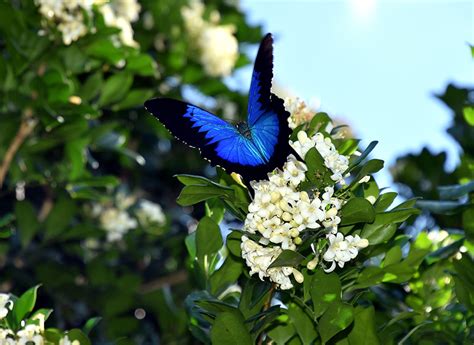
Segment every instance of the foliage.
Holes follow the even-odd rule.
[[[294,129],[302,143],[301,131],[305,130],[311,136],[316,133],[335,143],[339,152],[352,157],[344,174],[350,183],[338,184],[333,197],[342,199],[343,206],[337,213],[341,220],[336,230],[347,238],[358,235],[369,240],[369,247],[360,251],[355,259],[334,270],[323,263],[327,258],[325,254],[331,247],[327,239],[334,226],[323,225],[315,230],[307,227],[299,232],[300,241],[294,240],[295,246],[281,252],[266,270],[280,268],[293,270],[292,287],[286,287],[279,281],[274,281],[272,275],[256,277],[251,275],[260,268],[247,258],[246,266],[240,257],[246,256],[246,236],[263,245],[257,262],[265,267],[265,252],[279,246],[267,241],[265,231],[249,233],[248,222],[252,207],[248,207],[259,199],[259,184],[253,184],[255,194],[252,199],[241,184],[221,171],[216,182],[197,176],[181,175],[177,178],[185,185],[178,200],[184,205],[206,201],[206,216],[199,222],[196,232],[188,235],[186,242],[194,278],[199,290],[189,295],[186,302],[192,334],[203,343],[224,344],[244,343],[309,344],[317,343],[360,344],[394,343],[406,336],[409,331],[393,330],[394,322],[391,315],[379,307],[383,300],[377,290],[381,289],[391,291],[416,276],[418,268],[429,254],[428,248],[420,244],[424,236],[413,241],[398,230],[399,226],[418,211],[413,208],[416,199],[409,200],[395,207],[390,207],[396,196],[395,192],[382,193],[371,175],[383,168],[383,161],[364,159],[376,144],[372,144],[360,155],[352,155],[358,148],[358,140],[336,136],[327,120],[327,114],[317,113],[311,122]],[[320,152],[312,148],[305,154],[299,153],[307,168],[303,181],[297,183],[299,193],[304,191],[316,198],[329,186],[334,186],[335,180],[324,178],[333,174]],[[292,168],[288,162],[282,171],[269,174],[270,181],[283,177]],[[236,219],[245,222],[244,230],[234,230]],[[295,174],[279,188],[284,189],[291,185]],[[222,217],[224,207],[234,217]],[[402,311],[395,317],[404,318]],[[222,233],[217,225],[221,222]],[[395,305],[390,312],[397,311]],[[349,178],[346,172],[353,172]],[[265,208],[264,202],[259,209]]]
[[[404,321],[405,327],[413,329],[411,338],[414,343],[422,342],[427,337],[434,337],[445,343],[471,343],[474,338],[474,311],[472,302],[474,287],[472,277],[474,271],[473,220],[474,209],[473,205],[474,177],[474,148],[472,141],[474,130],[471,115],[474,105],[472,96],[474,91],[473,87],[460,87],[449,84],[443,94],[437,96],[449,109],[453,114],[453,122],[447,131],[462,149],[456,168],[452,172],[445,168],[447,154],[443,152],[436,154],[425,148],[418,154],[411,154],[398,158],[392,172],[401,194],[407,197],[415,195],[422,197],[416,204],[423,211],[406,231],[417,232],[423,227],[429,231],[424,237],[422,246],[432,252],[425,260],[417,277],[411,280],[406,288],[409,292],[403,300],[403,304],[412,310],[411,315],[407,314]]]
[[[0,318],[0,332],[2,335],[2,344],[14,344],[27,343],[31,342],[37,344],[43,343],[47,345],[57,344],[61,345],[70,344],[74,345],[79,344],[90,345],[91,343],[87,335],[97,323],[98,319],[90,319],[85,325],[83,329],[74,329],[64,332],[54,328],[45,328],[45,323],[53,311],[52,309],[39,309],[35,310],[36,299],[39,286],[35,286],[24,293],[19,297],[3,294],[0,295],[2,309],[7,310]]]
[[[58,327],[69,328],[84,324],[90,317],[99,316],[103,319],[91,333],[95,344],[125,337],[139,344],[185,340],[187,335],[184,311],[180,307],[185,295],[191,288],[186,279],[185,247],[181,244],[193,220],[192,215],[202,215],[203,210],[179,212],[174,201],[177,184],[172,176],[181,172],[202,173],[206,167],[197,154],[171,141],[171,137],[158,122],[143,109],[143,101],[152,96],[183,98],[185,94],[205,94],[217,101],[206,105],[219,113],[230,107],[237,113],[246,105],[244,96],[229,89],[220,77],[206,76],[200,61],[190,49],[190,41],[180,11],[189,2],[172,0],[140,1],[141,10],[138,20],[132,23],[136,44],[128,45],[120,40],[121,28],[107,24],[101,0],[91,7],[73,10],[69,14],[83,18],[87,28],[83,36],[67,44],[59,24],[63,19],[59,15],[51,20],[40,14],[41,1],[21,0],[0,0],[0,11],[0,189],[0,288],[17,294],[41,282],[43,288],[37,303],[54,307],[55,311],[48,322]],[[244,15],[233,4],[211,1],[205,7],[206,18],[218,10],[221,25],[233,26],[238,43],[246,44],[258,42],[261,36],[260,28],[248,25]],[[145,199],[163,206],[167,218],[155,224],[144,224],[140,216]],[[249,58],[239,53],[235,68],[245,67]],[[170,296],[169,282],[180,284]],[[133,2],[111,1],[112,6]],[[110,241],[110,228],[117,239]]]

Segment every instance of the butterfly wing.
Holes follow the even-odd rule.
[[[150,100],[145,103],[145,108],[156,117],[176,137],[187,144],[200,150],[202,156],[214,165],[218,165],[230,172],[235,172],[245,176],[247,171],[253,171],[255,168],[265,164],[265,160],[256,147],[253,141],[240,134],[236,127],[230,124],[218,117],[194,105],[176,100],[164,98],[159,98]]]
[[[262,156],[265,158],[265,164],[255,174],[254,178],[265,178],[267,173],[278,167],[282,167],[291,151],[288,139],[291,133],[288,124],[288,118],[290,114],[284,108],[283,100],[271,93],[271,86],[273,75],[273,39],[271,34],[267,34],[261,42],[254,66],[251,82],[248,107],[248,123],[252,136],[252,140]]]

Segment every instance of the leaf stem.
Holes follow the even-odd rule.
[[[269,291],[267,300],[265,302],[262,309],[262,312],[264,312],[270,308],[272,299],[275,291],[276,289],[276,284],[274,283],[273,282],[272,286]],[[258,345],[262,345],[265,337],[266,336],[265,332],[261,332],[263,333],[260,333],[257,343]]]

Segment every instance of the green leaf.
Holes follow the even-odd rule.
[[[66,229],[70,222],[76,211],[76,206],[74,201],[64,195],[63,197],[60,197],[49,214],[45,222],[45,237],[49,239],[59,235]]]
[[[36,211],[33,206],[30,202],[25,200],[26,201],[20,201],[15,204],[15,216],[17,220],[17,224],[19,229],[20,240],[23,247],[25,247],[29,244],[36,233],[39,227],[39,223],[37,219]]]
[[[463,110],[464,119],[465,119],[467,123],[471,126],[474,126],[474,107],[465,107]]]
[[[364,345],[368,344],[375,345],[380,344],[380,342],[377,335],[375,317],[375,312],[373,306],[366,308],[361,306],[357,306],[354,311],[354,326],[348,336],[349,344],[352,345]]]
[[[395,192],[389,192],[387,193],[381,194],[376,201],[374,205],[376,212],[382,212],[386,210],[393,202],[397,196],[398,194]]]
[[[85,167],[86,161],[87,163],[86,152],[87,146],[89,142],[89,137],[79,138],[74,140],[68,141],[65,145],[65,155],[70,163],[69,167],[70,167],[68,175],[70,180],[74,180],[80,178],[84,173]]]
[[[341,331],[345,329],[352,323],[353,319],[353,307],[348,304],[340,302],[335,302],[330,304],[327,310],[323,315],[319,321],[318,330],[322,340],[322,344],[326,344],[331,338]]]
[[[99,323],[102,319],[102,317],[94,317],[89,319],[88,319],[84,326],[82,330],[84,334],[89,335],[93,328],[95,328]]]
[[[211,292],[213,295],[217,295],[224,290],[230,285],[235,283],[241,274],[243,270],[243,265],[242,260],[238,259],[234,259],[232,256],[228,256],[222,266],[216,271],[211,275],[210,280]]]
[[[121,49],[120,47],[116,47],[112,41],[108,37],[103,39],[99,39],[94,41],[89,45],[85,49],[86,54],[93,57],[98,58],[115,65],[125,58],[125,50]]]
[[[292,250],[283,250],[277,258],[270,264],[268,268],[287,266],[288,267],[296,267],[306,258],[300,254],[299,253]]]
[[[434,200],[419,200],[416,202],[416,206],[422,209],[427,210],[435,214],[452,215],[456,214],[462,211],[470,206],[470,204],[458,201],[448,201],[440,200],[442,201]]]
[[[38,286],[33,287],[28,290],[19,298],[15,302],[13,306],[12,312],[13,319],[16,325],[20,325],[21,321],[31,312],[33,311],[36,301],[37,295],[37,291],[40,285],[36,285]]]
[[[288,306],[288,314],[290,319],[289,321],[294,325],[295,329],[301,340],[304,345],[308,345],[313,344],[316,339],[318,335],[316,331],[316,327],[311,318],[301,307],[294,303],[290,303]]]
[[[369,201],[364,198],[352,198],[341,208],[341,226],[354,224],[359,223],[370,223],[374,221],[375,217],[375,213],[374,209],[372,205]]]
[[[438,187],[438,191],[441,199],[457,199],[473,191],[474,191],[474,181],[470,181],[470,182],[464,184],[458,185],[442,186]]]
[[[307,153],[305,157],[305,162],[308,168],[306,175],[309,181],[317,187],[321,188],[323,186],[335,183],[331,179],[332,172],[326,167],[324,160],[321,155],[316,148],[311,148]]]
[[[80,345],[91,345],[91,343],[88,337],[82,330],[78,329],[72,329],[66,333],[70,341],[73,342],[76,340],[78,341]]]
[[[133,75],[129,73],[125,72],[120,72],[113,75],[106,80],[103,86],[101,94],[98,102],[99,106],[106,106],[111,104],[117,102],[126,96],[133,82]]]
[[[339,278],[337,274],[333,272],[326,274],[322,269],[318,269],[314,275],[311,287],[311,295],[315,317],[319,317],[326,311],[330,304],[337,302],[341,300],[341,283]]]
[[[115,104],[112,108],[115,111],[137,107],[142,107],[145,101],[153,96],[153,91],[146,89],[134,89],[129,91],[122,100]]]
[[[233,198],[234,194],[233,190],[222,186],[198,185],[190,185],[184,187],[181,192],[177,199],[177,203],[182,206],[190,206],[209,199],[221,197]]]
[[[331,123],[331,119],[327,113],[323,112],[317,112],[311,121],[308,129],[307,132],[310,137],[316,133],[317,132],[325,131],[328,124]]]
[[[372,159],[372,160],[367,161],[361,168],[356,176],[351,183],[351,185],[353,185],[358,182],[364,177],[375,173],[379,171],[384,167],[384,163],[383,160],[376,159]]]
[[[139,75],[144,76],[153,76],[157,75],[157,64],[150,55],[144,54],[134,55],[129,57],[127,61],[126,69]]]
[[[295,334],[295,327],[290,323],[286,324],[282,324],[278,325],[267,332],[268,335],[276,345],[285,345]]]
[[[239,230],[233,230],[227,237],[226,241],[227,249],[228,247],[230,253],[240,258],[241,256],[241,238],[243,234],[243,232]]]
[[[352,171],[354,167],[355,167],[361,163],[372,151],[376,146],[378,143],[378,141],[372,141],[367,147],[361,154],[361,155],[356,158],[350,165],[348,169],[345,173]]]
[[[389,249],[389,250],[386,254],[383,263],[383,267],[400,262],[402,258],[402,251],[400,246],[396,245]]]
[[[415,214],[419,214],[419,210],[415,209],[400,209],[376,214],[374,222],[370,224],[365,224],[360,235],[363,238],[367,239],[370,245],[374,245],[388,241],[395,233],[397,229],[399,224],[407,220],[411,216]]]
[[[244,323],[244,319],[241,313],[237,311],[233,312],[222,312],[218,314],[213,324],[211,331],[211,338],[212,344],[225,345],[252,345],[252,340],[249,332]]]
[[[474,242],[474,206],[469,207],[471,208],[465,210],[462,214],[462,222],[464,230],[466,234],[466,236],[470,241]]]
[[[206,270],[210,263],[213,256],[220,250],[223,245],[222,236],[218,225],[215,221],[208,217],[203,217],[200,221],[197,228],[196,233],[196,256],[202,267]],[[207,261],[207,265],[203,264]]]
[[[103,86],[103,76],[102,71],[99,70],[93,74],[90,75],[86,80],[80,90],[79,94],[82,99],[86,101],[89,101],[98,96]]]

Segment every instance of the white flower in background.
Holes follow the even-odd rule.
[[[110,1],[100,0],[34,0],[39,7],[39,11],[46,20],[48,24],[57,28],[61,33],[64,44],[69,45],[73,42],[86,35],[89,30],[85,22],[84,11],[89,18],[93,16],[92,8],[94,4],[98,6],[100,11],[104,17],[105,25],[120,28],[119,40],[125,45],[134,46],[138,45],[133,38],[133,31],[131,23],[137,20],[140,10],[140,6],[136,0],[114,0]]]
[[[72,341],[68,338],[67,334],[66,336],[61,339],[60,338],[59,345],[80,345],[80,342],[77,340]]]
[[[286,97],[284,101],[284,105],[286,110],[290,113],[290,117],[288,118],[289,126],[292,130],[299,126],[305,123],[309,123],[314,116],[316,111],[311,110],[306,104],[306,103],[298,98]]]
[[[0,344],[3,345],[16,345],[17,343],[15,339],[14,338],[14,334],[11,330],[7,329],[0,328]]]
[[[303,277],[299,271],[291,267],[278,267],[268,268],[273,261],[277,258],[282,251],[281,247],[264,247],[244,236],[242,236],[242,241],[241,246],[242,252],[242,256],[246,261],[248,267],[250,267],[250,275],[257,273],[260,279],[262,280],[267,277],[274,283],[278,284],[279,288],[283,290],[291,289],[293,285],[290,279],[291,275],[294,275],[296,281],[300,283],[303,281]]]
[[[214,11],[210,16],[211,18],[210,22],[203,20],[204,10],[204,4],[198,0],[191,0],[187,6],[182,8],[181,12],[186,30],[192,43],[199,54],[199,60],[207,74],[214,77],[225,76],[229,75],[234,67],[239,55],[238,48],[238,42],[234,35],[235,29],[234,25],[217,25],[219,18],[219,13]]]
[[[122,43],[126,45],[136,47],[138,44],[133,37],[134,32],[131,23],[138,20],[141,7],[136,0],[115,0],[100,6],[100,11],[104,18],[105,23],[107,26],[119,28],[121,31],[119,35],[119,38]]]
[[[326,137],[321,133],[317,133],[310,139],[304,131],[299,131],[297,137],[298,141],[294,142],[290,141],[290,144],[297,153],[304,159],[307,153],[311,148],[315,147],[324,160],[325,166],[332,172],[331,179],[338,183],[344,183],[344,178],[343,173],[349,168],[349,161],[348,157],[340,154],[338,152],[330,138]]]
[[[39,9],[40,14],[51,24],[57,27],[57,28],[61,33],[64,44],[68,45],[87,34],[88,29],[84,21],[83,11],[90,15],[92,14],[92,6],[94,2],[93,0],[73,0],[69,1],[65,0],[34,0]]]
[[[332,272],[336,267],[336,263],[339,267],[343,268],[345,263],[355,258],[358,254],[359,249],[367,247],[369,243],[367,239],[362,239],[357,235],[353,236],[351,235],[344,237],[342,233],[337,233],[336,235],[332,234],[328,235],[329,244],[328,248],[323,256],[324,260],[331,263],[331,266],[327,269],[325,269],[325,272]]]
[[[139,205],[137,212],[136,210],[136,215],[141,224],[145,226],[152,224],[159,225],[161,226],[165,224],[166,220],[165,215],[160,205],[147,200],[142,200]]]
[[[7,315],[13,304],[13,303],[10,299],[10,295],[5,293],[0,293],[0,320],[7,316]]]
[[[26,325],[23,329],[19,330],[16,334],[18,338],[17,343],[19,345],[42,345],[44,344],[44,340],[42,335],[41,334],[41,330],[39,326],[32,324],[28,324],[30,325]]]
[[[115,208],[107,208],[101,213],[100,217],[100,221],[101,225],[107,232],[107,241],[112,242],[122,239],[125,234],[131,229],[135,228],[139,225],[136,220],[130,216],[128,212]]]

